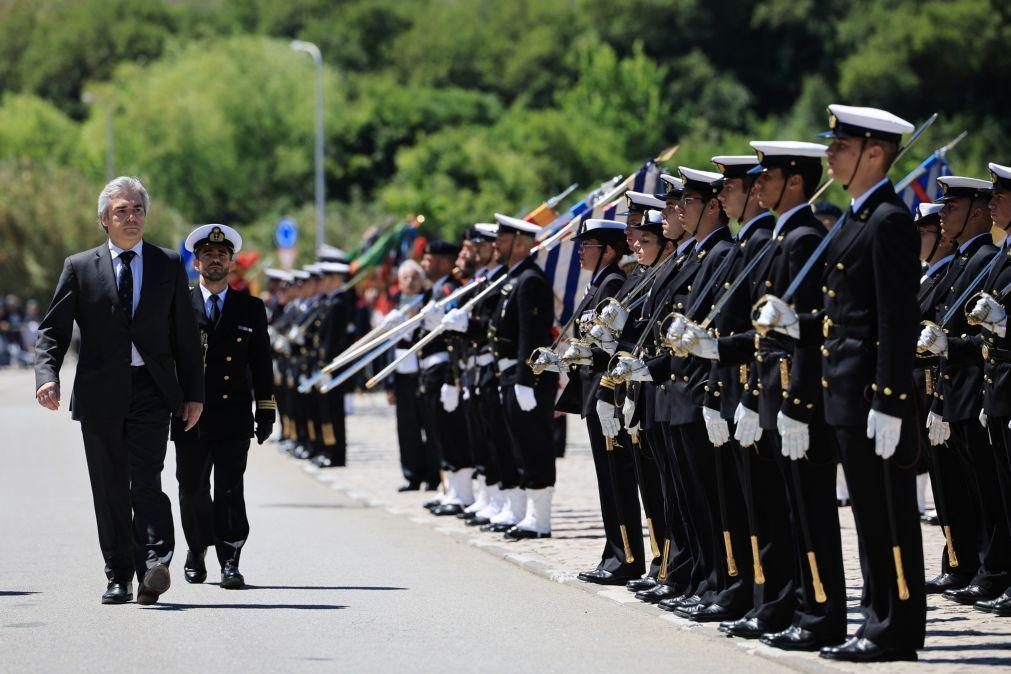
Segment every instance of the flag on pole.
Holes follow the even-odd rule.
[[[938,177],[951,175],[951,171],[943,151],[935,151],[897,185],[896,190],[899,197],[904,202],[911,212],[915,213],[920,203],[935,201],[941,191],[937,181]]]

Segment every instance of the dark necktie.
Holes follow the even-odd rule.
[[[132,320],[133,308],[133,275],[131,267],[132,260],[137,254],[132,251],[124,251],[119,256],[121,263],[117,281],[119,306],[128,320]]]
[[[212,325],[216,325],[220,317],[220,297],[216,294],[212,294],[210,298],[212,305],[211,304],[210,319]]]

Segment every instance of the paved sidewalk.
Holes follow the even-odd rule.
[[[811,654],[784,653],[750,641],[727,639],[715,630],[717,626],[692,623],[637,601],[622,588],[603,588],[582,583],[574,578],[580,570],[594,567],[600,555],[602,532],[594,473],[586,432],[578,418],[569,416],[566,458],[559,460],[552,539],[537,541],[505,542],[500,535],[477,532],[455,518],[439,518],[429,515],[420,505],[432,495],[418,492],[399,494],[395,488],[401,483],[394,415],[384,396],[359,394],[354,397],[354,414],[348,418],[348,468],[319,470],[303,462],[291,461],[343,493],[374,507],[381,507],[441,533],[462,540],[546,578],[571,585],[621,604],[621,609],[646,612],[671,623],[673,640],[678,629],[709,634],[720,644],[732,644],[755,655],[770,658],[804,671],[909,671],[909,662],[868,666],[830,663]],[[926,647],[920,652],[920,663],[929,663],[931,672],[1001,671],[1011,667],[1011,619],[995,617],[938,597],[928,597],[928,630]],[[859,610],[860,577],[855,530],[849,508],[841,510],[844,557],[849,588],[851,634],[860,622]],[[927,577],[933,577],[939,570],[943,537],[938,527],[922,526],[927,560]]]

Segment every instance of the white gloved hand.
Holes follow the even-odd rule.
[[[563,362],[567,365],[571,366],[576,365],[592,365],[592,350],[584,344],[575,342],[570,344],[561,357]]]
[[[941,328],[932,324],[923,327],[917,343],[917,350],[921,353],[925,351],[937,355],[942,356],[946,354],[948,347],[948,341],[947,336]]]
[[[537,406],[534,389],[531,387],[519,384],[514,384],[514,392],[519,406],[522,411],[527,412],[532,410]]]
[[[624,378],[631,381],[652,382],[652,378],[646,365],[641,359],[625,356],[620,356],[618,360],[618,366],[614,369],[618,370],[621,369],[623,373]]]
[[[442,385],[440,389],[440,401],[444,410],[449,413],[455,412],[459,404],[459,392],[455,385],[449,384],[447,383]]]
[[[668,327],[664,335],[667,342],[672,345],[678,344],[681,342],[687,323],[686,318],[682,315],[677,315]]]
[[[699,326],[689,322],[685,327],[680,343],[680,347],[683,351],[704,359],[713,360],[719,360],[719,353],[717,340]]]
[[[625,427],[627,428],[630,434],[638,434],[638,424],[633,425],[632,421],[635,411],[635,402],[631,395],[626,395],[622,408],[622,415]]]
[[[791,418],[780,411],[777,416],[777,426],[781,436],[782,446],[781,452],[783,456],[792,460],[804,459],[809,448],[810,440],[810,433],[808,424]]]
[[[983,295],[977,302],[970,313],[970,317],[977,323],[986,324],[994,324],[1006,322],[1006,311],[1002,305],[989,295]]]
[[[867,430],[867,438],[875,440],[875,453],[884,460],[888,460],[895,453],[901,434],[901,418],[890,415],[871,409],[868,415]]]
[[[1006,336],[1007,326],[1007,318],[1005,317],[995,323],[989,322],[984,322],[980,324],[982,328],[1002,338]]]
[[[462,333],[467,331],[469,324],[469,314],[467,310],[460,308],[454,308],[445,314],[441,320],[443,327],[448,330]]]
[[[747,447],[753,445],[760,440],[763,430],[760,425],[758,414],[739,403],[734,416],[734,420],[736,427],[734,437],[742,447]]]
[[[942,445],[950,436],[950,426],[940,415],[929,411],[925,426],[928,431],[928,440],[932,446]]]
[[[467,401],[469,401],[471,397],[471,389],[468,387],[464,387],[462,390],[462,400]]]
[[[796,339],[800,338],[799,319],[796,312],[782,300],[776,297],[769,296],[759,313],[758,317],[755,322],[756,326],[770,329]]]
[[[978,418],[979,422],[984,429],[987,428],[988,422],[988,417],[985,411],[985,409],[981,409],[979,413]]]
[[[384,329],[388,329],[398,325],[404,321],[404,314],[398,309],[393,309],[383,317],[380,327]]]
[[[725,419],[722,418],[718,410],[703,406],[702,409],[702,414],[706,427],[709,438],[714,447],[719,447],[726,443],[729,439],[729,427]]]
[[[422,318],[422,322],[425,329],[430,332],[435,330],[440,326],[444,313],[444,309],[433,302],[429,302],[420,312]]]
[[[616,407],[612,404],[602,401],[596,401],[596,410],[600,423],[603,435],[609,438],[613,438],[617,436],[621,429],[621,422],[616,415]]]
[[[314,385],[317,390],[322,391],[326,385],[327,385],[331,382],[333,378],[331,374],[325,373],[320,376],[317,380]]]
[[[589,338],[596,343],[605,351],[612,356],[617,350],[618,343],[609,329],[599,324],[593,326],[589,333]]]

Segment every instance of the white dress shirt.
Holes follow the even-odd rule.
[[[211,295],[217,295],[219,299],[219,312],[223,310],[226,295],[228,290],[227,285],[224,289],[217,293],[213,293],[209,290],[201,283],[199,286],[201,292],[204,300],[204,307],[205,315],[209,320],[212,315],[212,306]]]
[[[130,263],[133,281],[132,315],[135,315],[141,296],[143,276],[143,258],[142,254],[143,240],[130,249],[135,254]],[[112,258],[114,278],[118,286],[122,261],[119,257],[125,250],[113,244],[110,239],[108,244]],[[144,361],[135,345],[131,341],[131,366],[144,366]]]

